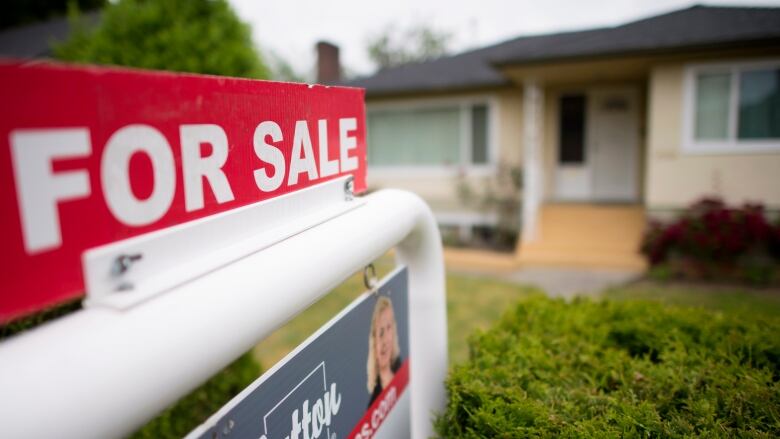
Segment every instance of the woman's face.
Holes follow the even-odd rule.
[[[394,336],[394,324],[395,324],[393,311],[391,307],[387,307],[381,311],[377,317],[375,332],[375,342],[377,366],[381,370],[391,367],[391,359],[395,343]]]

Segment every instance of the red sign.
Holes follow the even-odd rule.
[[[364,91],[356,89],[134,70],[66,66],[46,63],[0,63],[0,87],[3,102],[0,108],[0,222],[4,237],[0,322],[84,295],[81,255],[86,249],[164,228],[298,190],[343,175],[354,175],[356,192],[365,189],[366,160]]]

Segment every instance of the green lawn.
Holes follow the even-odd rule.
[[[447,296],[449,359],[451,364],[464,361],[468,354],[466,339],[476,328],[485,329],[492,323],[520,297],[539,290],[489,278],[447,273]],[[731,286],[647,282],[643,281],[607,290],[602,294],[602,298],[613,300],[650,300],[684,306],[704,307],[730,313],[739,313],[747,315],[780,316],[780,291],[755,289]],[[357,273],[267,338],[254,349],[254,356],[266,370],[277,362],[364,291],[362,273]],[[394,266],[393,257],[385,256],[374,262],[380,277],[391,271]]]
[[[447,273],[448,344],[450,364],[464,363],[468,355],[467,339],[477,328],[486,329],[494,324],[503,313],[511,309],[516,301],[538,290],[488,278]],[[746,288],[639,282],[609,290],[603,294],[604,298],[621,301],[637,299],[654,300],[680,305],[713,308],[729,314],[745,315],[746,320],[755,316],[780,317],[780,291],[755,290]],[[217,375],[212,380],[168,410],[136,434],[135,438],[180,438],[256,378],[258,372],[256,364],[247,355]],[[276,331],[255,348],[251,354],[266,371],[364,291],[361,272],[351,277],[317,302]],[[383,276],[393,269],[394,263],[390,256],[384,256],[375,262],[378,276]]]
[[[652,300],[675,305],[713,309],[730,314],[756,315],[770,317],[780,316],[780,289],[763,289],[728,285],[681,283],[664,283],[645,281],[641,281],[627,285],[610,289],[603,293],[603,298],[618,300]]]
[[[503,311],[521,296],[535,290],[499,281],[482,278],[449,273],[447,277],[447,293],[449,352],[451,363],[465,360],[468,354],[466,342],[468,335],[478,328],[485,329],[500,316]],[[362,272],[353,276],[264,340],[254,350],[255,357],[265,369],[277,362],[364,291]],[[384,256],[374,263],[379,277],[383,276],[394,268],[394,262],[390,256]]]

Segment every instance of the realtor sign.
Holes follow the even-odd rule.
[[[410,437],[409,354],[408,279],[406,268],[401,267],[390,274],[378,287],[376,291],[363,294],[289,355],[230,402],[210,419],[190,434],[189,439],[211,439],[219,436],[240,439],[337,439],[401,438]]]
[[[3,294],[0,303],[0,323],[84,295],[83,253],[88,249],[170,227],[279,196],[346,175],[353,176],[356,193],[365,189],[366,134],[363,90],[180,74],[86,67],[77,68],[47,63],[0,63],[0,88],[3,98],[0,119],[0,222],[5,237],[2,268]]]

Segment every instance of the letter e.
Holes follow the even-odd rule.
[[[349,151],[356,148],[357,144],[355,136],[350,136],[349,133],[356,130],[357,124],[356,118],[340,118],[339,123],[340,155],[341,169],[342,172],[354,170],[358,168],[358,162],[357,157],[349,157]]]

